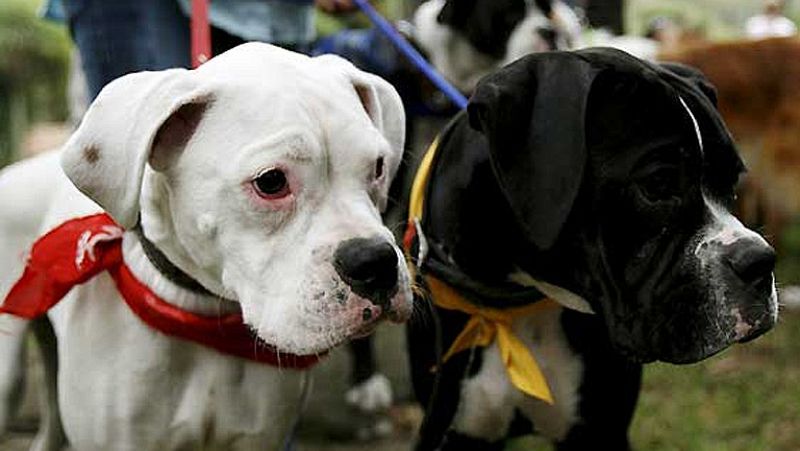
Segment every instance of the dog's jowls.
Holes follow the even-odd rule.
[[[528,56],[481,80],[466,112],[455,119],[442,134],[426,193],[422,224],[428,252],[420,271],[454,285],[476,304],[502,309],[524,305],[519,295],[534,286],[541,294],[524,302],[548,296],[562,307],[514,318],[510,327],[535,356],[553,394],[553,405],[524,394],[509,381],[498,344],[455,355],[442,365],[431,343],[439,342],[446,351],[466,323],[466,315],[436,307],[438,335],[421,323],[411,323],[410,343],[416,389],[429,407],[417,449],[500,449],[506,436],[524,429],[526,423],[564,449],[628,449],[627,433],[639,389],[642,363],[658,360],[676,363],[697,362],[733,344],[754,339],[775,325],[777,314],[773,251],[763,238],[742,225],[729,211],[743,166],[702,75],[684,67],[652,65],[610,48],[571,52],[554,52]],[[439,363],[438,374],[429,370]]]
[[[318,355],[350,338],[370,333],[383,318],[401,322],[410,315],[411,299],[407,269],[390,232],[381,224],[380,213],[403,150],[404,114],[398,94],[385,81],[360,71],[336,56],[310,58],[264,44],[246,44],[215,58],[198,69],[135,73],[118,79],[103,90],[62,152],[19,163],[0,176],[1,294],[23,270],[25,250],[37,236],[68,219],[105,210],[124,228],[123,256],[134,275],[164,300],[192,312],[209,315],[239,311],[261,340],[282,353]],[[121,300],[110,278],[103,274],[75,289],[49,313],[58,342],[58,407],[67,439],[75,450],[145,450],[218,448],[229,449],[279,449],[296,417],[308,375],[303,372],[249,362],[164,335],[143,325]],[[26,322],[3,316],[0,425],[7,419],[19,369],[15,367]],[[137,227],[167,260],[205,289],[191,291],[164,277],[133,230]]]

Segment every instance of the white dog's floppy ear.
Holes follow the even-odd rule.
[[[405,142],[405,113],[401,98],[393,86],[381,78],[365,72],[357,71],[350,74],[353,85],[360,100],[371,120],[388,141],[394,151],[402,153]]]
[[[173,152],[187,143],[211,99],[207,90],[202,90],[199,83],[190,71],[183,69],[173,69],[159,72],[143,72],[127,75],[112,82],[104,88],[88,110],[80,126],[67,143],[60,160],[63,170],[77,188],[101,206],[123,227],[133,227],[138,220],[140,191],[145,164],[149,160],[155,169],[162,169],[171,159]]]
[[[364,109],[374,125],[386,139],[391,147],[393,153],[387,157],[386,162],[387,175],[389,180],[393,178],[400,164],[405,144],[405,113],[402,101],[398,93],[392,85],[380,77],[360,70],[343,58],[333,55],[324,55],[314,58],[319,62],[329,67],[334,65],[340,68],[352,85]],[[385,200],[387,192],[380,196]],[[388,192],[388,183],[386,188]]]

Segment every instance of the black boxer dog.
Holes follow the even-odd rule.
[[[467,110],[455,118],[440,136],[427,177],[421,177],[422,207],[407,237],[421,286],[448,286],[476,309],[523,312],[538,302],[546,308],[510,315],[505,324],[532,355],[547,383],[546,395],[529,396],[508,375],[517,357],[504,350],[497,338],[485,347],[471,347],[442,359],[471,318],[482,324],[490,322],[478,314],[434,306],[431,317],[412,322],[408,340],[415,389],[427,411],[416,449],[502,449],[505,437],[530,427],[552,441],[558,450],[629,450],[627,431],[637,402],[642,362],[692,363],[707,358],[734,343],[752,340],[772,327],[777,318],[773,249],[760,237],[728,213],[737,180],[744,168],[731,138],[714,105],[714,91],[698,73],[685,68],[653,65],[611,48],[530,55],[481,80]]]

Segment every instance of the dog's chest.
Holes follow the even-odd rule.
[[[462,387],[461,402],[454,421],[454,428],[459,432],[493,441],[504,438],[517,411],[533,422],[537,432],[546,437],[557,440],[564,438],[578,418],[579,390],[582,381],[583,365],[581,360],[569,347],[560,323],[561,307],[514,321],[513,328],[517,335],[533,353],[546,378],[555,399],[555,405],[549,405],[539,400],[526,396],[512,385],[508,377],[496,344],[484,350],[481,368],[474,376],[464,381]]]
[[[547,379],[556,403],[551,406],[526,396],[518,405],[521,412],[533,422],[537,432],[551,439],[563,439],[578,419],[580,398],[579,393],[584,371],[583,360],[569,347],[560,319],[563,309],[560,308],[537,316],[522,319],[515,327],[522,339],[529,347],[533,348],[540,365]]]
[[[286,437],[299,413],[304,390],[307,384],[308,373],[286,370],[281,374],[276,374],[259,364],[247,363],[232,365],[228,362],[205,362],[206,364],[194,369],[179,393],[174,396],[174,408],[170,414],[171,430],[167,432],[170,441],[175,441],[167,448],[178,449],[190,444],[211,448],[230,449],[273,449],[281,447],[280,437]]]
[[[76,449],[92,449],[96,443],[118,443],[122,449],[278,449],[298,414],[308,375],[304,372],[277,368],[222,355],[199,345],[169,337],[146,326],[133,317],[121,300],[108,295],[114,284],[107,275],[101,275],[92,282],[73,291],[58,307],[58,317],[69,321],[69,328],[61,328],[59,347],[60,360],[59,385],[71,388],[61,392],[61,410],[67,434]]]

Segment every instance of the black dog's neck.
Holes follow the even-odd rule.
[[[218,297],[205,288],[196,280],[187,274],[171,262],[156,246],[145,236],[140,222],[132,230],[141,244],[142,250],[147,258],[156,270],[168,280],[180,287],[197,294]]]

